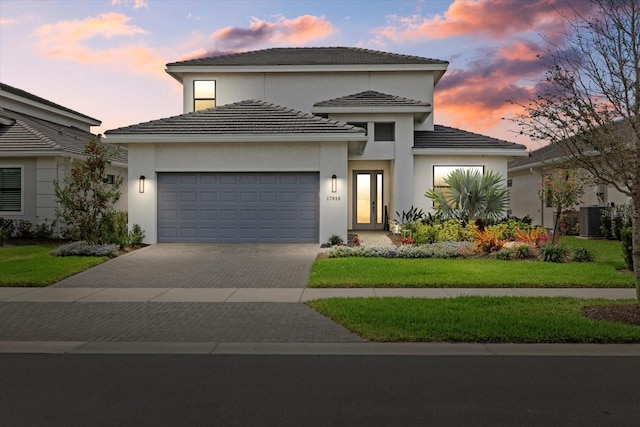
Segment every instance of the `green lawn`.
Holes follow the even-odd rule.
[[[109,257],[54,257],[48,253],[57,245],[29,245],[24,246],[0,247],[0,287],[16,286],[35,287],[47,286],[60,280],[106,261]]]
[[[588,240],[566,237],[561,240],[562,245],[572,248],[583,246],[591,249],[595,262],[585,263],[554,263],[535,261],[506,261],[491,259],[396,259],[374,258],[321,258],[316,260],[311,269],[309,287],[506,287],[634,287],[634,279],[632,275],[619,272],[624,266],[619,242],[596,240]]]
[[[604,300],[564,298],[488,297],[459,297],[450,299],[370,298],[334,298],[309,301],[307,305],[330,318],[366,340],[382,342],[481,342],[504,343],[640,343],[640,327],[604,321],[596,321],[585,318],[581,313],[581,308],[585,306],[620,303]],[[623,303],[630,304],[634,302],[630,300]]]

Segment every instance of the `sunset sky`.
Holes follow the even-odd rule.
[[[92,129],[96,133],[123,126],[182,113],[181,86],[163,71],[166,63],[202,56],[274,47],[317,46],[352,46],[428,57],[450,61],[449,69],[436,88],[435,122],[524,144],[535,150],[542,145],[518,135],[516,126],[502,118],[514,114],[515,108],[505,100],[514,99],[523,102],[532,97],[535,84],[542,79],[544,70],[539,57],[548,47],[542,36],[562,46],[565,20],[559,14],[571,10],[566,0],[288,0],[264,0],[156,1],[152,0],[30,1],[0,0],[0,81],[101,120],[103,126]]]

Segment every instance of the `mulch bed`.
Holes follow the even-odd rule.
[[[593,320],[601,320],[622,323],[635,326],[640,326],[640,304],[613,304],[609,305],[586,307],[582,308],[582,314],[586,317]]]

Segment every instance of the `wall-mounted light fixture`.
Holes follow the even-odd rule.
[[[144,193],[145,177],[144,175],[140,175],[139,180],[139,193]]]
[[[332,175],[331,185],[331,189],[332,193],[336,193],[337,191],[337,177],[334,173],[334,175]]]

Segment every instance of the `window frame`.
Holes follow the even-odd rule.
[[[209,108],[215,108],[217,105],[217,81],[214,79],[194,79],[192,83],[193,97],[193,102],[192,104],[194,112]],[[213,82],[213,97],[196,97],[196,82]],[[198,101],[213,101],[213,106],[204,108],[197,109],[196,105]]]
[[[374,135],[373,140],[376,142],[392,142],[396,141],[396,122],[394,121],[382,121],[380,122],[374,122]],[[391,139],[379,139],[378,132],[378,126],[381,125],[392,125],[392,134]]]
[[[6,164],[0,164],[0,170],[5,169],[18,169],[20,174],[20,209],[16,211],[10,211],[0,210],[0,216],[15,215],[24,215],[24,165]],[[2,192],[2,188],[0,188],[0,192]]]

